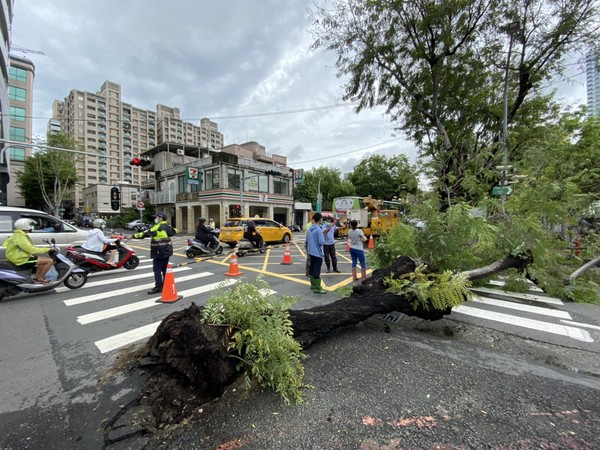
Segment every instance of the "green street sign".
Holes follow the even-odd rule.
[[[499,196],[506,195],[510,195],[512,192],[512,187],[510,186],[494,186],[492,189],[492,195]]]

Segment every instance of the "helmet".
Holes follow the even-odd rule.
[[[202,217],[198,219],[199,224],[204,224],[206,221],[207,220],[203,217]]]
[[[157,214],[156,212],[156,217],[160,217],[162,220],[166,220],[167,218],[167,217],[166,213],[162,212],[158,212]]]
[[[95,219],[93,222],[93,227],[96,228],[103,228],[106,226],[106,222],[102,219]]]
[[[23,219],[19,219],[14,222],[14,228],[16,229],[20,229],[24,231],[31,231],[36,223],[33,219],[21,218]]]

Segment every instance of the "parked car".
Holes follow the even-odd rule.
[[[144,224],[141,219],[138,219],[128,223],[125,225],[125,229],[132,230],[138,230],[145,225]]]
[[[297,225],[298,224],[294,224],[287,227],[293,232],[297,232],[302,231],[302,230],[301,226]]]
[[[249,220],[254,221],[256,228],[260,232],[263,239],[266,243],[280,243],[278,242],[289,243],[292,239],[292,233],[290,229],[270,219],[258,218],[234,218],[226,221],[224,225],[220,230],[220,234],[219,238],[221,242],[226,243],[231,247],[235,247],[238,241],[242,239],[245,228]]]
[[[49,245],[44,242],[44,239],[50,240],[55,239],[57,246],[64,250],[71,245],[80,245],[86,241],[88,235],[88,231],[80,229],[44,212],[36,210],[16,207],[2,206],[0,209],[0,245],[2,245],[7,238],[11,236],[14,230],[14,223],[17,219],[26,218],[34,220],[36,224],[34,230],[28,234],[35,245]],[[0,247],[0,259],[4,259],[5,247]]]

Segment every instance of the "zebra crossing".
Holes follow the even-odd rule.
[[[600,326],[592,325],[574,321],[570,313],[565,309],[565,305],[562,300],[544,295],[541,290],[532,284],[527,293],[508,292],[500,289],[504,283],[500,280],[495,280],[490,284],[495,287],[482,287],[472,288],[472,299],[467,303],[454,307],[452,311],[452,316],[461,315],[481,320],[485,323],[497,323],[513,326],[525,330],[546,333],[550,335],[560,336],[586,343],[591,343],[595,341],[588,329],[600,331]]]
[[[85,307],[85,312],[76,313],[76,323],[85,327],[97,325],[93,335],[103,332],[102,324],[120,319],[127,329],[94,341],[95,347],[102,353],[107,353],[152,336],[166,314],[173,312],[172,308],[166,313],[160,295],[147,296],[146,291],[154,286],[153,272],[151,266],[152,260],[140,255],[140,265],[132,271],[105,272],[92,275],[88,278],[88,283],[82,288],[75,291],[65,288],[58,288],[56,292],[73,293],[74,297],[63,300],[63,304],[69,308]],[[228,279],[207,283],[203,282],[217,274],[209,271],[199,271],[189,267],[173,268],[179,293],[188,299],[194,296],[209,293],[216,289],[235,284],[239,279]],[[129,325],[141,317],[156,318],[161,320],[153,320],[147,324],[135,326]],[[151,309],[159,310],[158,314],[135,314]],[[118,288],[122,284],[131,283],[134,279],[136,284]],[[188,306],[188,302],[182,302],[178,309]],[[180,290],[186,283],[194,286]],[[95,292],[86,295],[87,288]],[[104,292],[97,292],[101,287]],[[143,296],[143,300],[139,300],[139,296]],[[125,304],[122,299],[127,299]]]
[[[64,305],[74,312],[76,323],[82,327],[95,327],[92,334],[99,337],[92,342],[100,353],[108,353],[152,336],[165,316],[172,312],[173,307],[166,312],[160,295],[147,296],[146,291],[154,286],[151,259],[140,255],[140,266],[134,270],[95,274],[89,277],[88,283],[81,289],[75,291],[65,288],[56,289],[70,297],[63,300]],[[575,340],[584,343],[591,343],[600,339],[600,326],[575,321],[561,300],[547,296],[534,286],[526,293],[507,292],[501,289],[503,282],[497,279],[487,287],[472,288],[473,295],[470,301],[453,309],[450,318],[471,318],[477,325],[502,324],[522,329]],[[240,279],[232,278],[223,280],[222,275],[187,266],[173,268],[178,291],[185,298],[175,306],[179,309],[188,306],[191,298],[237,283]],[[215,276],[216,282],[210,279]]]

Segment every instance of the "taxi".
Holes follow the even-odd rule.
[[[245,228],[249,220],[254,221],[257,231],[259,231],[263,239],[267,243],[287,243],[291,241],[292,237],[292,233],[290,229],[272,220],[256,217],[258,218],[234,218],[227,220],[220,230],[219,240],[224,243],[227,243],[230,247],[234,247],[240,239],[242,239]]]

